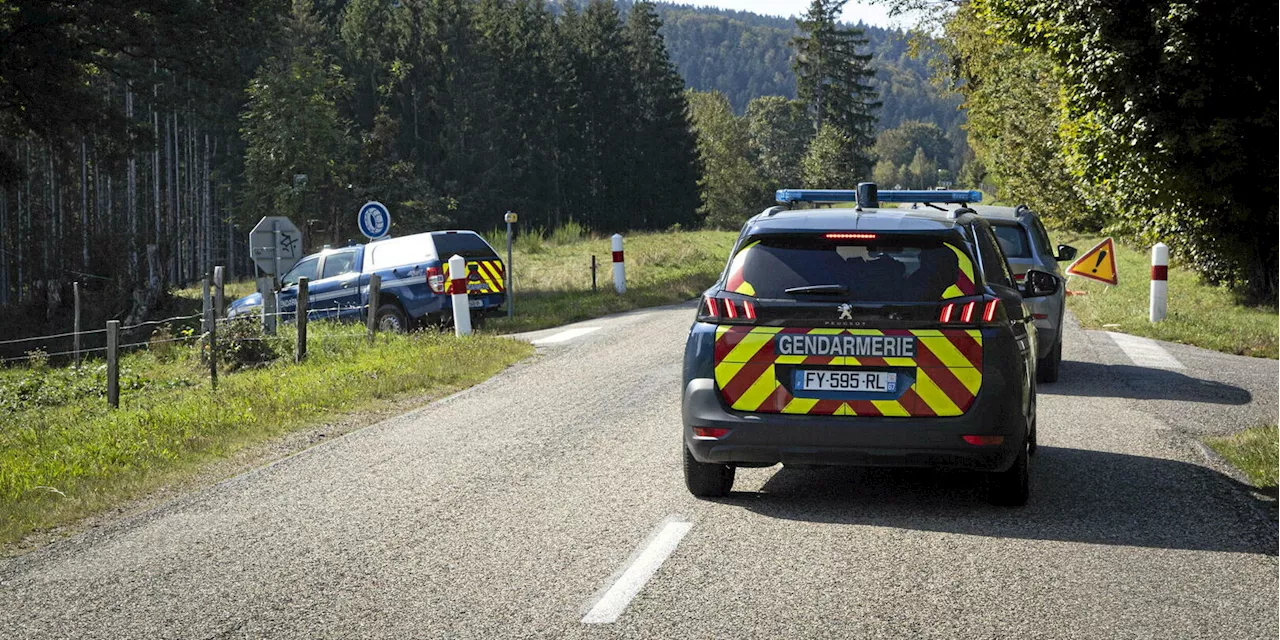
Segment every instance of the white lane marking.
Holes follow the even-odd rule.
[[[1108,332],[1112,339],[1124,352],[1135,365],[1149,368],[1184,369],[1183,365],[1157,343],[1153,340],[1116,332]]]
[[[600,329],[600,327],[582,327],[573,329],[565,330],[547,337],[533,340],[531,344],[538,345],[551,344],[563,342],[577,338]]]
[[[605,624],[614,623],[620,616],[628,605],[675,549],[679,543],[692,527],[692,522],[672,522],[666,524],[586,615],[580,621],[585,624]]]

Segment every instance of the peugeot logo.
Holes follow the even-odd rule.
[[[848,303],[842,303],[837,308],[840,320],[852,320],[852,306]]]

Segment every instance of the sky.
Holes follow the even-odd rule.
[[[671,0],[678,3],[724,8],[785,17],[801,15],[809,7],[810,0]],[[887,8],[882,5],[871,5],[856,0],[852,0],[844,7],[843,20],[855,23],[859,21],[874,25],[886,27],[897,26],[906,26],[901,18],[891,20],[887,14]]]

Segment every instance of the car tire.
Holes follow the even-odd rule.
[[[378,307],[375,321],[378,331],[387,331],[399,333],[403,333],[408,331],[409,327],[407,318],[403,310],[396,304],[387,303]]]
[[[1033,391],[1030,424],[1028,431],[1027,450],[1028,455],[1034,455],[1038,449],[1037,436],[1038,408],[1038,399]]]
[[[994,504],[1004,506],[1020,506],[1025,505],[1029,497],[1030,479],[1030,463],[1028,447],[1024,446],[1009,469],[1001,472],[993,473],[988,479],[988,499]]]
[[[1055,344],[1049,354],[1045,357],[1038,360],[1037,365],[1037,379],[1039,382],[1050,383],[1056,382],[1059,378],[1059,374],[1062,355],[1062,343],[1060,338]]]
[[[691,494],[698,497],[723,497],[729,493],[733,485],[735,474],[735,468],[729,465],[712,463],[703,463],[696,460],[687,447],[682,446],[684,457],[684,473],[687,487]]]

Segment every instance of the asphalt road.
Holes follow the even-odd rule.
[[[757,637],[1276,638],[1277,632],[1276,526],[1257,497],[1207,463],[1185,434],[1276,418],[1277,364],[1173,346],[1166,348],[1183,368],[1155,369],[1135,365],[1108,334],[1069,329],[1061,382],[1040,387],[1040,452],[1033,462],[1033,497],[1024,509],[986,505],[974,477],[960,473],[765,469],[740,470],[734,496],[718,501],[696,501],[682,486],[678,382],[683,341],[692,307],[630,314],[581,324],[596,328],[544,345],[539,356],[469,391],[252,471],[150,512],[0,563],[0,638],[254,638]],[[672,521],[687,532],[613,623],[583,624],[585,616]]]

